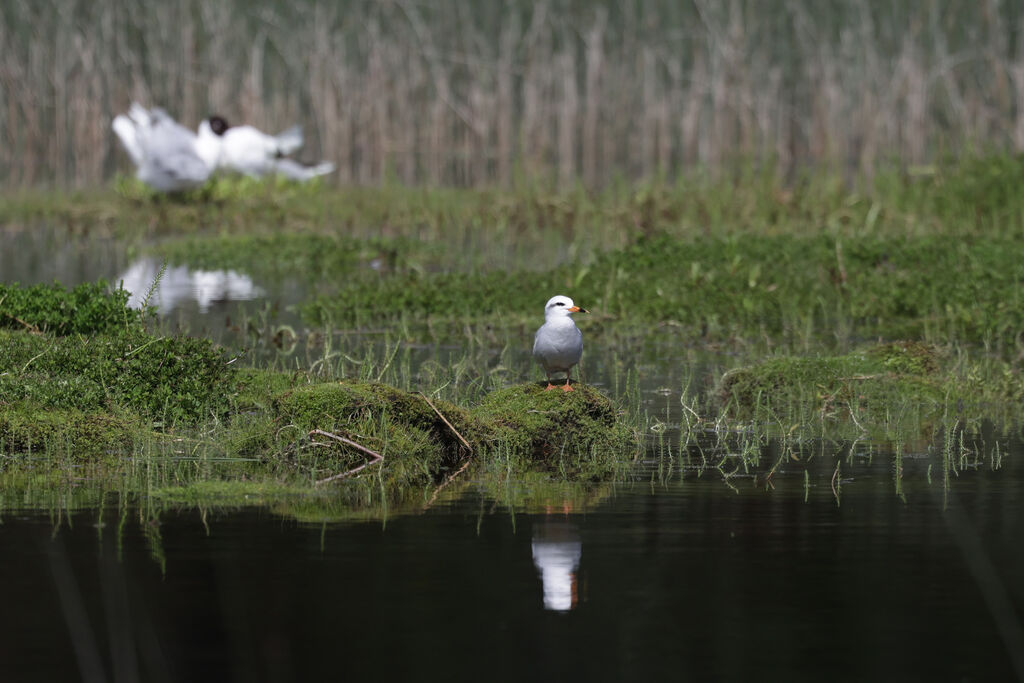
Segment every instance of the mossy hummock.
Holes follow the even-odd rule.
[[[639,441],[636,433],[620,421],[618,411],[612,401],[594,386],[575,383],[573,392],[547,391],[545,383],[525,383],[491,392],[471,411],[472,415],[488,428],[492,441],[492,456],[499,456],[502,463],[519,460],[523,469],[539,469],[558,473],[567,478],[596,480],[608,478],[624,471],[638,453]]]
[[[479,405],[467,411],[455,405],[377,383],[347,380],[306,386],[284,392],[273,401],[278,430],[291,423],[303,434],[319,429],[349,439],[382,455],[381,476],[387,486],[400,487],[437,483],[468,457],[475,457],[485,468],[554,473],[566,478],[598,480],[623,471],[637,451],[637,435],[619,421],[613,402],[594,387],[577,384],[575,392],[546,392],[541,384],[522,384],[491,392]],[[342,463],[351,464],[367,459],[350,447],[330,444]]]
[[[840,356],[774,358],[726,373],[721,380],[719,390],[720,401],[734,413],[748,415],[760,408],[768,408],[779,414],[812,410],[827,414],[843,406],[853,406],[858,411],[881,412],[910,401],[919,406],[940,406],[945,404],[952,377],[938,372],[942,355],[937,348],[917,342],[902,341],[871,346]]]

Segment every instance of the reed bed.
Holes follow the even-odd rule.
[[[11,0],[0,5],[0,184],[82,186],[99,184],[127,163],[109,129],[111,118],[134,100],[164,106],[189,127],[213,111],[270,130],[301,122],[308,136],[303,156],[337,161],[335,181],[343,184],[508,185],[524,178],[596,187],[619,180],[673,175],[696,166],[722,170],[738,159],[772,163],[783,177],[808,166],[829,166],[854,179],[893,161],[908,169],[966,149],[1024,147],[1024,43],[1019,39],[1024,13],[1018,3],[989,0],[901,3],[854,0],[583,2],[560,0],[394,2],[160,1]]]

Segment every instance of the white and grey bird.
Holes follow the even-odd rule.
[[[545,371],[548,382],[547,390],[556,388],[551,383],[552,374],[565,373],[565,383],[561,388],[564,392],[573,391],[569,381],[571,368],[579,363],[583,349],[582,334],[571,317],[572,313],[579,312],[587,313],[585,309],[576,306],[571,298],[561,295],[557,295],[548,300],[545,306],[545,322],[536,332],[533,350],[533,356]]]
[[[269,135],[249,125],[231,126],[222,116],[212,116],[200,123],[197,136],[201,156],[212,161],[219,168],[253,177],[279,174],[296,181],[303,181],[332,172],[336,168],[332,162],[324,162],[310,167],[285,157],[300,148],[304,142],[301,128],[296,125],[276,135]]]
[[[137,103],[132,103],[128,115],[120,114],[113,119],[112,128],[136,166],[136,175],[140,180],[158,191],[167,192],[179,192],[197,187],[206,182],[215,167],[197,151],[195,134],[175,121],[167,112],[160,108],[147,109]]]

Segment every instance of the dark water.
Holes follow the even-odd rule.
[[[947,497],[939,483],[921,484],[905,502],[895,496],[885,470],[846,483],[839,507],[828,488],[814,487],[806,501],[797,483],[771,491],[743,486],[735,494],[710,477],[619,485],[588,510],[558,506],[517,513],[471,492],[455,504],[385,521],[305,525],[256,508],[204,514],[190,509],[141,524],[133,510],[120,530],[117,510],[79,512],[58,523],[45,512],[6,513],[0,526],[0,593],[5,612],[0,634],[0,681],[126,680],[181,681],[438,680],[1015,680],[1024,657],[1024,469],[1007,459],[1003,470],[964,472]]]

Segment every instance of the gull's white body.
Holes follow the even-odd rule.
[[[137,167],[136,175],[143,182],[159,191],[176,192],[197,187],[206,182],[214,168],[199,153],[196,146],[196,134],[179,124],[162,109],[156,108],[148,110],[137,103],[133,103],[128,114],[116,116],[112,124],[112,128]]]
[[[276,174],[280,174],[294,180],[304,181],[334,171],[334,164],[326,162],[313,166],[305,166],[284,156],[297,150],[304,143],[300,126],[294,126],[275,136],[266,134],[251,126],[230,126],[218,134],[211,124],[211,118],[200,123],[197,138],[201,155],[207,160],[211,160],[216,167],[254,177]]]
[[[582,334],[573,321],[571,314],[579,310],[570,298],[561,295],[550,298],[545,307],[545,322],[536,332],[533,350],[533,356],[544,370],[550,383],[551,375],[564,373],[566,377],[566,386],[568,386],[569,374],[572,367],[579,363],[583,349]]]

